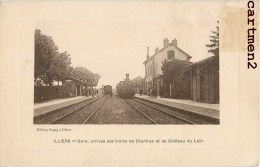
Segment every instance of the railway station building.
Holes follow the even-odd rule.
[[[197,62],[189,66],[186,67],[190,68],[191,66],[191,100],[196,101],[210,103],[219,103],[219,56],[212,56]]]
[[[87,83],[83,81],[73,77],[68,77],[62,81],[62,86],[67,87],[70,91],[72,96],[81,96],[85,94],[85,90],[87,89]]]
[[[178,47],[176,39],[172,40],[173,41],[169,43],[168,37],[163,40],[163,47],[162,49],[156,48],[152,56],[149,55],[149,46],[147,49],[147,55],[146,59],[143,64],[144,64],[145,68],[144,89],[144,94],[148,95],[150,94],[149,90],[151,89],[149,88],[154,88],[156,92],[157,96],[161,96],[162,91],[160,90],[162,89],[164,85],[162,77],[163,74],[161,69],[162,65],[162,63],[165,59],[169,61],[174,60],[172,59],[187,60],[189,61],[192,57]]]
[[[72,77],[67,77],[62,80],[62,85],[56,85],[56,84],[54,80],[53,86],[48,86],[44,85],[38,86],[34,86],[34,102],[41,102],[49,100],[63,98],[79,96],[86,95],[87,87],[87,83],[76,78]]]

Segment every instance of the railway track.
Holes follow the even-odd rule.
[[[126,102],[128,104],[132,107],[134,108],[143,115],[149,120],[150,120],[152,124],[154,124],[158,125],[158,123],[148,116],[142,111],[135,106],[129,102],[129,100],[124,99]]]
[[[149,107],[159,111],[161,111],[161,112],[173,117],[174,118],[178,119],[188,124],[194,124],[192,125],[198,124],[193,121],[189,120],[186,118],[180,116],[180,115],[172,113],[164,109],[161,108],[163,107],[160,107],[156,106],[156,107],[150,104],[149,103],[134,99],[134,101],[135,101]]]
[[[136,105],[138,104],[133,105],[132,103],[130,104],[129,103],[129,100],[126,100],[128,104],[130,105],[134,108],[138,111],[148,119],[154,124],[162,124],[160,123],[159,123],[152,118],[155,116],[148,116],[144,110],[145,109],[140,109],[140,106],[141,105],[143,105],[150,108],[150,109],[155,110],[158,112],[160,112],[173,118],[182,121],[178,123],[175,124],[189,124],[193,125],[202,124],[218,124],[218,122],[202,115],[201,117],[200,115],[187,112],[184,112],[170,108],[166,106],[162,106],[152,102],[149,102],[138,99],[132,99],[131,101],[133,101],[140,104],[140,105]],[[162,123],[165,124],[173,124],[171,123],[166,123],[169,121],[165,120],[167,121]]]
[[[219,122],[219,120],[195,113],[183,110],[173,109],[175,108],[170,108],[167,106],[162,105],[154,103],[149,101],[138,99],[133,99],[136,101],[152,108],[160,110],[163,112],[165,112],[167,114],[172,115],[181,119],[183,119],[183,121],[187,121],[187,123],[194,124],[218,124]]]
[[[131,106],[125,102],[125,100],[120,97],[116,95],[115,95],[111,98],[109,97],[105,103],[100,107],[87,122],[87,124],[114,124],[151,124],[151,121],[146,118],[137,111]]]
[[[49,123],[50,124],[86,124],[87,122],[102,105],[104,104],[108,97],[107,96],[103,96],[103,97],[96,99],[92,101],[86,105],[78,109],[72,111],[68,113],[67,114],[60,117]],[[99,102],[100,101],[102,102]]]
[[[91,99],[87,100],[83,102],[62,108],[56,111],[51,112],[46,115],[34,119],[34,123],[39,124],[95,124],[117,122],[125,123],[126,122],[138,122],[138,124],[156,124],[154,125],[163,124],[189,124],[193,125],[200,124],[212,124],[212,121],[207,118],[200,117],[200,115],[193,114],[193,112],[184,111],[180,111],[174,108],[168,107],[163,105],[140,99],[125,99],[117,104],[114,99],[109,96],[101,96]],[[110,97],[109,103],[104,103],[109,99]],[[106,107],[101,107],[105,104]],[[118,107],[114,107],[115,104]],[[125,101],[126,103],[122,102]]]
[[[125,100],[126,102],[138,111],[148,119],[152,122],[151,123],[158,125],[159,124],[196,124],[196,123],[192,121],[169,112],[159,107],[156,107],[145,103],[137,100],[129,99]]]
[[[37,124],[53,124],[57,122],[62,118],[66,117],[70,115],[79,110],[83,109],[87,107],[93,103],[104,97],[105,96],[100,96],[90,99],[88,99],[82,102],[68,106],[61,108],[58,109],[47,113],[36,117],[34,117],[34,123]]]
[[[82,123],[85,124],[86,124],[88,120],[89,122],[90,119],[98,110],[106,101],[108,98],[107,98],[101,102],[97,107],[87,118],[88,119],[84,119],[86,120]]]

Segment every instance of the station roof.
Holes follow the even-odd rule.
[[[81,80],[71,76],[68,76],[65,78],[77,81],[84,84],[88,84],[87,83]]]
[[[196,65],[202,64],[208,61],[213,60],[217,58],[217,56],[213,56],[206,58],[192,64],[185,66],[188,67]]]

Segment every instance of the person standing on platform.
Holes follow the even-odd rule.
[[[155,87],[154,92],[154,98],[157,98],[157,89]]]
[[[154,90],[152,86],[151,88],[151,96],[153,99],[154,95]]]
[[[141,97],[143,93],[142,87],[139,91],[140,95]]]
[[[164,91],[164,87],[162,86],[160,90],[160,97],[163,98],[164,96],[163,95]]]

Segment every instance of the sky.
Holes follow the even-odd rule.
[[[163,39],[168,38],[170,42],[176,37],[178,46],[192,57],[191,61],[195,62],[210,56],[205,45],[209,43],[209,35],[211,35],[211,31],[215,29],[221,8],[221,4],[214,2],[203,3],[203,1],[199,1],[195,4],[191,1],[157,1],[145,2],[129,1],[124,3],[119,1],[108,2],[100,1],[95,2],[91,1],[78,8],[79,14],[75,13],[72,17],[65,17],[62,19],[50,19],[37,21],[36,28],[41,30],[43,34],[51,36],[61,52],[67,51],[70,55],[73,67],[82,66],[101,76],[98,86],[107,85],[112,85],[113,89],[118,82],[124,80],[126,73],[130,74],[130,80],[138,76],[144,77],[144,67],[143,62],[145,61],[147,53],[147,47],[151,48],[149,55],[153,55],[155,47],[163,48]],[[75,11],[75,10],[68,10],[68,12]]]

